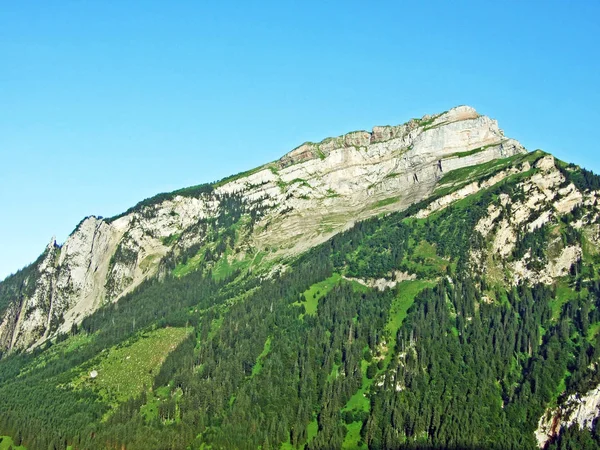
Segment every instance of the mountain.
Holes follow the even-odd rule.
[[[209,229],[214,220],[238,221],[245,212],[251,215],[251,225],[233,246],[234,255],[226,255],[233,263],[251,265],[257,254],[269,261],[283,260],[301,253],[361,220],[383,212],[401,210],[430,195],[444,172],[523,152],[523,148],[515,141],[504,137],[496,122],[467,107],[458,107],[440,115],[424,117],[396,127],[375,127],[372,132],[354,132],[316,144],[306,143],[293,150],[278,161],[214,184],[198,186],[145,200],[119,217],[104,219],[92,216],[83,220],[61,247],[52,241],[35,264],[3,282],[0,301],[3,318],[0,327],[0,349],[29,348],[58,332],[65,332],[104,303],[117,300],[150,277],[168,272],[171,266],[198,254],[200,247],[209,245],[212,236]],[[177,273],[186,272],[190,267],[181,267]],[[237,236],[228,236],[232,243]]]
[[[587,170],[563,162],[542,151],[527,152],[516,140],[505,137],[495,121],[465,105],[396,126],[377,127],[299,146],[279,160],[211,184],[200,185],[146,199],[116,218],[86,217],[61,246],[52,240],[36,262],[0,282],[0,431],[31,448],[451,448],[600,448],[595,424],[600,412],[600,209],[600,178]]]

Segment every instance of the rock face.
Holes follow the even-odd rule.
[[[375,127],[372,132],[359,131],[315,143],[303,144],[275,162],[198,194],[169,195],[166,199],[145,203],[114,220],[89,217],[82,221],[61,247],[52,241],[23,282],[14,289],[15,294],[5,309],[0,311],[0,351],[32,347],[59,332],[65,332],[104,303],[117,300],[145,280],[166,270],[162,264],[168,255],[174,258],[204,241],[206,236],[199,224],[204,220],[217,218],[225,197],[238,196],[248,211],[261,211],[261,219],[248,239],[247,245],[255,249],[271,249],[267,258],[283,260],[298,254],[324,241],[358,221],[380,213],[402,210],[432,194],[440,178],[447,172],[526,152],[518,142],[504,137],[496,121],[478,114],[473,108],[461,106],[439,115],[429,116],[398,126]],[[565,191],[557,208],[567,210],[581,200],[577,191]],[[543,176],[536,185],[543,194],[554,179]],[[19,277],[11,276],[2,283],[16,283]],[[465,194],[479,187],[471,186]]]
[[[578,426],[581,430],[585,428],[592,430],[593,423],[596,418],[600,416],[600,385],[581,396],[577,394],[570,395],[563,405],[552,410],[548,410],[540,419],[535,435],[540,448],[544,448],[548,442],[559,435],[562,429]]]
[[[518,142],[504,137],[496,122],[488,117],[480,116],[471,107],[458,107],[421,125],[414,120],[398,127],[377,127],[372,133],[358,132],[336,138],[327,139],[317,144],[307,143],[290,152],[278,161],[277,168],[267,167],[247,177],[231,182],[220,188],[222,192],[243,192],[245,197],[251,200],[263,198],[271,205],[279,204],[279,211],[287,211],[286,217],[271,216],[269,228],[255,237],[258,247],[269,244],[280,249],[282,255],[301,252],[323,241],[357,221],[381,212],[401,210],[429,196],[444,172],[526,152]]]
[[[597,193],[593,191],[584,193],[578,190],[574,184],[568,182],[557,166],[554,157],[549,155],[539,158],[532,168],[527,161],[519,167],[513,167],[499,171],[484,179],[466,184],[430,202],[428,206],[420,210],[415,216],[421,219],[441,210],[458,201],[495,185],[512,176],[519,175],[527,175],[523,181],[517,183],[516,195],[501,194],[497,203],[490,206],[486,214],[478,222],[475,229],[483,238],[491,236],[493,244],[488,253],[493,256],[484,261],[481,254],[472,254],[472,270],[488,274],[495,272],[509,274],[511,278],[496,279],[500,283],[516,285],[522,282],[552,284],[558,278],[567,275],[572,266],[582,258],[582,250],[579,244],[566,246],[559,235],[553,237],[550,243],[547,260],[539,261],[529,253],[516,260],[512,258],[519,236],[536,231],[570,213],[577,207],[582,205],[589,206],[597,213]],[[595,223],[595,217],[587,217],[585,221],[581,219],[575,224],[575,228],[581,229],[585,232],[590,224]],[[494,265],[501,266],[501,270],[494,270]],[[448,188],[444,184],[439,189]]]
[[[36,285],[32,295],[15,300],[3,315],[0,325],[0,349],[25,348],[44,340],[57,331],[65,332],[107,301],[116,300],[139,285],[146,277],[156,275],[161,258],[166,255],[168,247],[162,244],[161,238],[167,237],[176,231],[195,222],[207,212],[207,202],[181,197],[148,209],[143,212],[130,214],[111,222],[92,216],[84,219],[61,247],[52,240],[33,274],[25,282]],[[11,281],[9,277],[4,283]]]

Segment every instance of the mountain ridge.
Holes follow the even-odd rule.
[[[122,214],[106,219],[90,216],[82,220],[62,246],[51,242],[46,250],[46,257],[39,267],[41,283],[32,296],[13,303],[0,322],[0,348],[8,349],[26,347],[58,331],[65,332],[106,301],[114,301],[131,291],[145,279],[165,270],[160,264],[170,251],[185,252],[202,240],[188,231],[196,222],[218,216],[221,198],[241,196],[248,212],[268,210],[262,221],[263,230],[254,233],[249,244],[257,249],[278,248],[274,255],[268,254],[267,259],[285,259],[303,252],[360,220],[378,213],[403,209],[428,195],[443,172],[526,151],[517,141],[505,138],[496,121],[480,115],[471,107],[460,106],[443,113],[412,120],[400,126],[374,127],[373,132],[359,131],[313,143],[302,144],[276,161],[211,184],[200,185],[154,196],[139,203]]]
[[[494,121],[465,106],[370,133],[360,132],[299,146],[275,162],[210,185],[200,185],[144,200],[123,214],[109,219],[86,217],[61,247],[53,240],[35,263],[0,284],[0,313],[5,307],[0,332],[5,351],[0,363],[0,431],[22,439],[33,448],[205,448],[381,448],[554,448],[594,437],[600,393],[600,177],[539,150],[528,152],[504,135]]]

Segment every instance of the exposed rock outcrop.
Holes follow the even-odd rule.
[[[416,279],[416,275],[399,271],[395,271],[389,279],[386,278],[370,279],[347,277],[343,277],[350,281],[354,281],[365,286],[377,289],[380,291],[384,291],[386,289],[392,288],[403,281],[414,280]]]
[[[511,196],[504,193],[499,194],[497,202],[488,207],[487,212],[475,226],[475,230],[490,242],[488,252],[474,251],[471,260],[473,270],[489,274],[490,257],[503,267],[502,273],[509,278],[495,280],[515,285],[522,282],[552,284],[558,278],[568,275],[570,268],[582,258],[583,250],[579,245],[567,245],[563,243],[557,228],[559,219],[572,212],[580,205],[587,205],[591,211],[596,211],[594,216],[580,219],[572,225],[576,228],[590,229],[598,219],[596,192],[582,192],[572,183],[568,182],[558,167],[554,157],[539,152],[540,156],[532,167],[528,162],[499,171],[481,180],[460,185],[449,194],[436,198],[416,214],[416,218],[422,219],[461,200],[497,185],[511,176],[521,175],[523,179],[516,184],[515,194]],[[517,242],[526,234],[534,232],[549,224],[559,234],[551,240],[545,261],[539,261],[528,252],[518,259],[512,258]],[[448,186],[442,185],[438,189],[444,189]]]
[[[270,205],[280,205],[267,219],[269,227],[254,237],[257,247],[268,246],[280,249],[279,256],[299,253],[325,240],[360,220],[381,212],[401,210],[429,196],[444,172],[526,152],[518,142],[505,138],[496,121],[476,113],[473,108],[462,106],[438,116],[429,125],[421,126],[414,120],[398,127],[378,127],[370,134],[362,132],[325,140],[318,144],[304,144],[282,158],[278,169],[266,167],[248,176],[231,182],[219,188],[220,192],[243,192],[245,197],[251,201],[261,198]],[[288,211],[285,216],[280,216],[279,211]]]
[[[535,435],[540,448],[544,448],[548,442],[559,435],[562,429],[578,426],[582,429],[586,428],[591,430],[594,420],[600,416],[600,385],[581,396],[578,394],[574,394],[568,397],[562,406],[546,411],[544,415],[540,418]]]
[[[26,295],[16,296],[0,319],[0,350],[29,347],[50,337],[58,331],[67,331],[105,302],[118,300],[145,280],[157,274],[166,256],[179,254],[203,242],[206,237],[198,225],[204,219],[217,217],[221,199],[228,195],[240,195],[249,210],[265,211],[246,245],[258,250],[271,249],[266,258],[285,260],[322,242],[358,221],[380,213],[401,210],[429,196],[445,172],[526,152],[519,143],[504,136],[496,121],[478,114],[473,108],[461,106],[439,115],[429,116],[398,126],[375,127],[372,132],[359,131],[313,144],[303,144],[277,161],[237,178],[215,185],[214,189],[195,195],[171,195],[167,199],[143,204],[113,221],[90,216],[80,224],[61,247],[51,243],[36,272],[25,281],[33,287]],[[577,193],[565,193],[565,211],[577,200]],[[478,187],[466,187],[465,194]]]

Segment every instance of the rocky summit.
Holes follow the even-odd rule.
[[[0,433],[29,448],[126,448],[130,449],[239,448],[327,449],[334,448],[570,448],[600,444],[595,426],[600,413],[600,178],[586,169],[560,161],[542,150],[529,151],[502,132],[496,121],[464,105],[442,113],[300,145],[278,160],[225,179],[154,196],[113,218],[91,216],[82,220],[62,245],[52,239],[37,261],[0,282]]]
[[[117,218],[105,219],[93,216],[85,218],[62,246],[52,240],[35,265],[24,270],[31,273],[12,287],[12,297],[4,307],[0,331],[1,349],[28,348],[60,332],[65,332],[106,302],[117,300],[150,277],[165,273],[164,263],[167,259],[174,260],[195,246],[204,244],[209,237],[198,231],[198,222],[218,218],[226,197],[235,196],[246,210],[262,217],[231,258],[243,259],[256,252],[267,251],[266,260],[284,260],[307,250],[361,220],[384,212],[399,211],[428,197],[445,172],[526,152],[518,142],[505,137],[494,120],[478,114],[473,108],[461,106],[441,114],[424,117],[399,126],[375,127],[372,132],[355,132],[316,143],[304,143],[275,162],[198,190],[184,191],[147,200]],[[10,277],[4,284],[12,284]]]

